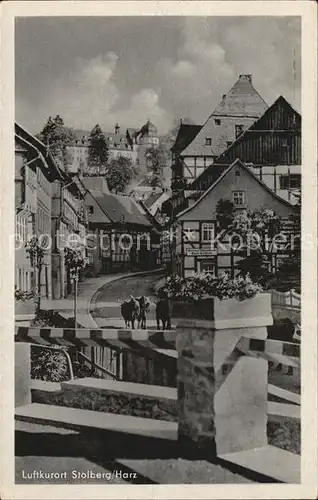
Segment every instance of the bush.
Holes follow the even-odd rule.
[[[227,273],[217,278],[208,273],[201,272],[193,275],[187,278],[181,278],[178,274],[168,278],[159,291],[159,295],[164,293],[170,298],[179,299],[186,298],[196,300],[209,296],[216,297],[220,299],[235,298],[241,301],[247,299],[251,298],[264,289],[257,283],[254,283],[248,273],[244,276],[239,276],[231,279]]]
[[[61,349],[45,348],[38,346],[32,346],[31,351],[31,379],[38,379],[53,382],[62,382],[70,379],[71,377],[69,363],[65,353]]]
[[[14,296],[15,300],[24,302],[28,300],[30,300],[36,297],[36,295],[34,291],[23,291],[15,287],[15,289]]]

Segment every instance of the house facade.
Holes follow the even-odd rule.
[[[281,95],[264,114],[257,120],[227,149],[192,182],[188,184],[181,190],[175,190],[172,196],[164,205],[164,209],[169,216],[173,218],[180,212],[190,206],[212,185],[219,170],[230,165],[238,158],[263,182],[280,197],[292,204],[297,203],[297,194],[301,188],[301,117]]]
[[[274,193],[241,162],[237,159],[232,165],[221,167],[216,175],[213,183],[193,205],[180,212],[175,221],[172,229],[174,233],[172,251],[173,270],[180,275],[186,277],[200,271],[210,272],[216,276],[225,271],[233,275],[240,259],[231,244],[231,239],[225,234],[219,241],[216,220],[216,206],[220,199],[228,199],[234,204],[235,210],[242,210],[246,209],[255,210],[262,207],[272,209],[284,221],[288,221],[294,210],[292,205],[279,197]],[[270,264],[271,270],[275,271],[281,259],[286,258],[284,254],[274,253]]]
[[[140,205],[128,196],[120,196],[109,192],[105,179],[101,177],[85,177],[83,182],[87,190],[85,198],[85,202],[89,223],[89,235],[87,239],[88,268],[93,275],[105,274],[133,268],[151,268],[157,265],[156,246],[154,239],[154,230],[150,221]]]
[[[85,249],[87,220],[84,201],[85,199],[86,190],[82,182],[78,176],[71,176],[64,172],[62,178],[55,181],[52,187],[52,282],[52,294],[54,299],[60,299],[65,297],[73,291],[73,284],[65,263],[64,251],[68,244],[73,245],[76,241],[77,247],[82,251],[82,256],[86,258],[86,247]]]
[[[176,171],[172,177],[184,179],[188,184],[192,182],[212,163],[247,129],[265,112],[268,106],[254,87],[252,83],[252,75],[242,74],[227,94],[224,94],[221,101],[201,128],[196,133],[193,127],[194,138],[183,150],[178,152],[178,161],[172,169]]]
[[[177,192],[185,188],[187,183],[187,178],[184,177],[186,166],[182,157],[181,154],[194,139],[202,128],[202,125],[188,124],[183,124],[181,120],[175,141],[171,149],[171,189],[173,193]]]
[[[41,297],[52,298],[52,264],[50,242],[52,231],[52,195],[54,183],[58,182],[64,177],[43,144],[16,122],[15,127],[15,189],[17,249],[15,253],[16,265],[16,271],[15,286],[24,291],[30,291],[35,289],[38,282],[37,270],[31,263],[24,244],[34,236],[38,237],[46,249],[40,278],[41,288]]]

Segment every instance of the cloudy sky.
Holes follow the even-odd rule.
[[[15,64],[16,68],[16,119],[32,133],[38,132],[49,115],[60,114],[67,125],[90,130],[98,122],[106,132],[112,130],[117,120],[122,128],[141,126],[148,118],[157,125],[161,133],[165,133],[177,119],[189,117],[197,123],[203,123],[241,73],[252,73],[253,84],[269,105],[281,94],[300,111],[300,20],[294,17],[155,17],[20,18],[16,20]]]

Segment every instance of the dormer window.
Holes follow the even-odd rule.
[[[222,120],[218,119],[213,120],[215,121],[215,125],[220,126],[221,125],[221,121]]]
[[[236,124],[238,125],[235,125],[235,137],[238,138],[244,131],[244,125],[240,124]]]
[[[212,144],[212,138],[205,138],[205,145],[207,146],[211,146]]]

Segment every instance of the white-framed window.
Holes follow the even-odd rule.
[[[201,232],[201,237],[203,242],[211,242],[214,238],[215,232],[215,228],[214,223],[210,223],[208,222],[206,223],[202,223]]]
[[[301,175],[299,174],[291,174],[289,175],[284,175],[280,176],[280,189],[285,190],[297,188],[298,190],[301,186]]]
[[[234,205],[239,207],[240,206],[244,206],[245,204],[245,192],[243,191],[233,191],[233,201]]]

